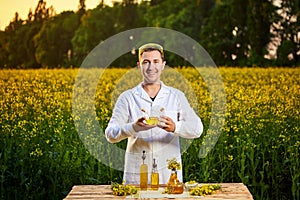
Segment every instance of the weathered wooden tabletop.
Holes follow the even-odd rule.
[[[160,198],[142,198],[145,199],[155,199],[153,200],[162,199],[180,199],[184,200],[184,199],[188,200],[192,199],[199,198],[206,200],[232,199],[233,200],[253,200],[253,198],[247,187],[242,183],[220,183],[222,189],[218,191],[211,195],[208,195],[204,197],[195,197],[191,196],[187,197],[181,197],[174,195],[166,197]],[[131,197],[117,196],[113,195],[109,185],[75,185],[70,192],[66,197],[65,200],[89,200],[94,199],[92,200],[103,199],[126,199]]]

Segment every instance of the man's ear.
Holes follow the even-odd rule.
[[[137,62],[137,67],[140,68],[140,62]]]
[[[164,69],[166,64],[166,61],[163,61],[163,65],[162,69]]]

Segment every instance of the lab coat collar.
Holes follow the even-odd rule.
[[[139,96],[144,99],[150,101],[152,101],[149,96],[143,88],[142,85],[142,83],[140,83],[140,84],[136,86],[133,90],[133,92],[134,94]],[[164,97],[170,93],[170,90],[168,86],[166,86],[161,80],[160,84],[161,82],[161,87],[156,97],[156,99],[159,99]]]

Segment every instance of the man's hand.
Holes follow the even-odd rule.
[[[176,127],[176,126],[173,120],[169,117],[165,116],[161,116],[160,121],[160,122],[157,126],[167,131],[168,132],[174,132]]]
[[[155,125],[149,125],[145,123],[146,117],[141,117],[143,118],[139,118],[133,125],[133,129],[137,132],[151,129],[157,126]]]

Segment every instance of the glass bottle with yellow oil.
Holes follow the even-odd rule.
[[[157,169],[157,165],[155,161],[155,159],[153,159],[153,163],[151,175],[151,189],[156,190],[160,189],[159,188],[159,174]]]
[[[143,151],[142,160],[143,160],[141,165],[140,166],[140,189],[143,190],[147,190],[148,184],[148,168],[147,164],[144,163],[146,157],[145,152],[146,151]]]

